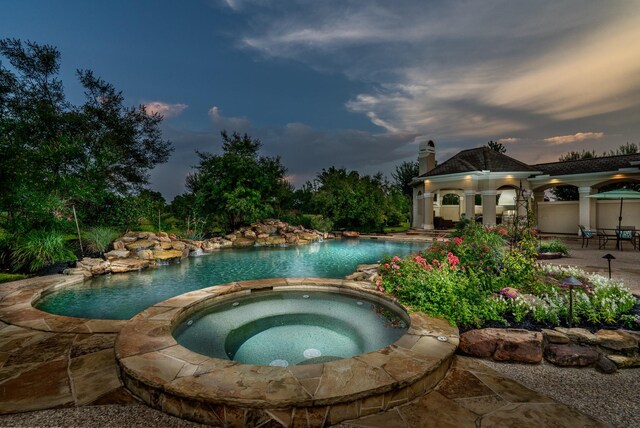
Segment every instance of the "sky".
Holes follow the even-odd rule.
[[[332,165],[370,174],[380,171],[390,177],[398,163],[417,159],[416,137],[424,135],[436,142],[436,158],[441,163],[461,150],[485,145],[489,140],[502,142],[508,155],[527,163],[553,162],[565,152],[587,150],[608,151],[628,142],[640,143],[640,0],[537,0],[464,0],[199,0],[179,1],[157,0],[62,0],[0,0],[0,37],[18,38],[56,46],[62,53],[61,76],[69,99],[80,104],[84,97],[74,74],[76,69],[90,69],[123,92],[127,105],[146,105],[148,110],[163,114],[162,132],[175,148],[170,160],[150,171],[151,188],[162,192],[168,201],[184,191],[184,179],[198,160],[195,151],[221,152],[220,130],[245,132],[263,142],[263,155],[280,156],[291,182],[298,187]]]

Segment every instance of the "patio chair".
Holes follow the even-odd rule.
[[[621,226],[616,229],[616,235],[620,251],[624,250],[622,244],[624,242],[630,242],[633,248],[633,249],[637,249],[636,236],[636,231],[635,226]]]
[[[606,249],[606,245],[609,239],[609,235],[607,235],[606,231],[600,229],[596,229],[596,234],[598,238],[599,248],[600,249]]]
[[[586,242],[586,246],[588,249],[589,240],[593,238],[594,234],[593,231],[590,230],[586,228],[582,225],[578,225],[580,230],[580,232],[582,239],[582,248],[584,248]]]

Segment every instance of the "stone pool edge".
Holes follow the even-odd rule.
[[[393,298],[374,289],[367,283],[335,279],[313,278],[292,278],[243,281],[214,286],[177,296],[146,309],[126,323],[117,338],[115,349],[122,379],[127,387],[149,405],[180,417],[214,425],[243,426],[250,421],[274,419],[287,426],[297,419],[310,427],[330,425],[346,420],[377,413],[408,402],[432,390],[447,373],[459,340],[458,329],[445,321],[414,312],[410,314],[411,324],[406,334],[393,344],[374,352],[321,364],[294,366],[286,368],[248,365],[226,360],[211,358],[193,352],[179,345],[172,336],[172,328],[185,314],[206,306],[213,300],[232,293],[249,294],[252,290],[265,289],[307,288],[316,290],[331,287],[350,294],[365,294],[395,304]],[[446,337],[447,341],[439,341],[438,336]]]

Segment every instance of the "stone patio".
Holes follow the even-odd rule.
[[[31,303],[47,288],[70,285],[77,280],[64,276],[34,278],[0,285],[0,401],[1,425],[17,425],[11,418],[20,416],[23,425],[34,425],[38,419],[38,413],[19,415],[12,414],[48,409],[94,406],[117,405],[120,412],[133,414],[142,404],[125,389],[119,376],[114,348],[117,334],[124,325],[125,321],[90,320],[57,316],[42,312],[32,307]],[[564,426],[607,426],[567,406],[526,388],[488,368],[481,361],[458,356],[453,359],[452,368],[444,379],[433,391],[413,401],[390,410],[343,422],[341,426],[350,427],[485,426]],[[308,426],[308,419],[291,418],[291,422],[296,426]],[[65,423],[52,418],[46,424],[59,425]]]

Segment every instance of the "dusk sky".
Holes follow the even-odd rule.
[[[300,185],[331,165],[371,173],[381,171],[390,176],[396,164],[417,158],[416,136],[425,135],[434,140],[440,163],[462,149],[478,147],[491,140],[503,142],[509,155],[528,163],[548,162],[571,150],[609,151],[627,142],[640,142],[640,0],[536,1],[490,0],[483,1],[215,0],[166,1],[0,0],[0,38],[11,37],[57,46],[62,54],[62,79],[70,100],[82,103],[82,92],[73,72],[87,67],[122,91],[128,105],[144,104],[164,115],[163,132],[176,148],[170,160],[151,172],[151,187],[162,192],[168,201],[184,190],[184,178],[197,161],[196,151],[220,151],[220,130],[246,132],[264,142],[262,154],[280,155],[293,184]]]

